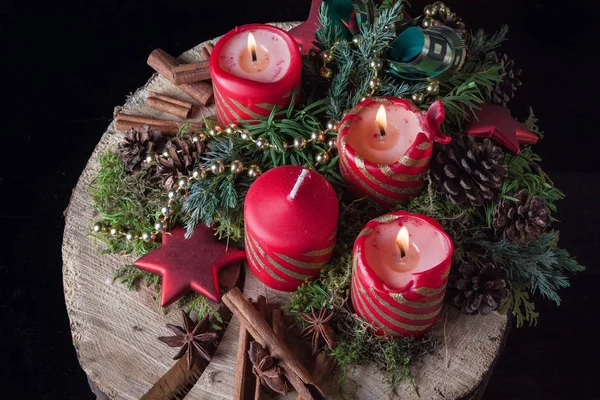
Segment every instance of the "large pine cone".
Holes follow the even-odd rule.
[[[150,169],[152,166],[146,159],[148,155],[162,151],[166,142],[166,138],[159,130],[155,130],[147,125],[142,125],[139,130],[131,129],[125,133],[124,141],[119,143],[118,147],[120,154],[121,161],[125,168],[130,173],[138,173]]]
[[[529,192],[523,189],[516,194],[511,195],[518,200],[516,202],[508,199],[501,199],[496,208],[493,225],[497,235],[509,241],[522,245],[538,240],[542,235],[545,229],[550,223],[550,210],[546,207],[543,199],[538,196],[530,196]]]
[[[491,52],[488,56],[488,61],[503,65],[500,71],[503,76],[503,80],[499,83],[491,90],[488,89],[485,94],[485,98],[486,102],[493,104],[501,105],[506,107],[509,101],[514,97],[517,90],[522,84],[519,78],[523,70],[515,68],[514,61],[505,54],[499,54],[495,52]]]
[[[461,313],[472,315],[479,313],[485,315],[498,308],[502,300],[508,296],[507,270],[496,265],[490,262],[480,264],[474,262],[464,263],[459,267],[459,274],[450,275],[448,282],[448,288],[458,291],[453,300],[455,306],[460,307]]]
[[[173,139],[168,142],[165,149],[168,153],[168,157],[161,155],[156,155],[155,158],[159,174],[162,178],[165,189],[169,190],[175,188],[180,177],[185,176],[190,176],[194,168],[198,166],[201,162],[201,154],[204,148],[203,142],[198,141],[194,141],[190,135],[185,135]]]
[[[493,199],[500,189],[507,174],[507,166],[501,163],[503,156],[503,151],[488,139],[480,142],[471,137],[465,136],[454,140],[440,151],[432,161],[432,173],[441,191],[445,193],[451,201],[465,205],[480,206],[487,200]]]

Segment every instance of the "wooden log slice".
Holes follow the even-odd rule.
[[[124,286],[112,281],[111,276],[117,267],[134,262],[135,258],[101,253],[101,245],[88,236],[91,221],[94,217],[88,187],[97,174],[99,153],[113,148],[123,137],[112,122],[96,147],[75,188],[67,211],[63,243],[63,273],[65,300],[70,320],[73,340],[81,365],[94,385],[110,399],[138,399],[148,391],[156,381],[174,365],[173,351],[155,338],[169,333],[165,327],[166,323],[179,324],[180,315],[171,307],[165,315],[161,309],[152,290],[142,287],[137,291],[128,291]],[[408,382],[399,386],[398,397],[393,396],[378,369],[373,365],[360,366],[351,373],[345,388],[346,398],[367,399],[471,399],[480,397],[503,345],[508,328],[508,317],[494,313],[485,317],[459,315],[455,309],[446,308],[433,332],[440,342],[437,353],[425,356],[414,364],[415,383],[421,397]],[[239,322],[234,318],[226,331],[212,360],[185,399],[225,400],[232,398]],[[159,74],[154,76],[127,101],[122,111],[134,114],[167,119],[175,118],[149,108],[144,103],[149,91],[184,99],[189,98]],[[247,269],[244,294],[250,298],[263,294],[269,303],[285,303],[289,295],[266,288]],[[336,376],[323,386],[329,398],[340,399]],[[183,54],[180,59],[187,62],[199,62],[201,44]],[[214,115],[216,109],[212,106],[201,110],[192,120],[199,121],[203,115]],[[277,23],[279,27],[289,30],[298,23]],[[296,398],[294,392],[286,398]]]

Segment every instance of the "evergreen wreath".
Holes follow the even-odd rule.
[[[455,247],[447,301],[456,303],[468,314],[491,308],[514,316],[518,327],[535,324],[538,318],[532,296],[540,295],[560,305],[559,290],[569,286],[568,275],[584,270],[565,250],[558,247],[559,232],[551,227],[557,208],[555,204],[565,196],[543,171],[531,145],[523,145],[518,156],[495,148],[488,140],[466,138],[465,127],[470,115],[484,103],[496,100],[503,104],[511,98],[516,87],[512,61],[496,52],[508,33],[506,25],[491,36],[483,31],[467,31],[459,18],[440,2],[425,8],[423,16],[407,20],[404,0],[385,0],[375,7],[370,1],[359,2],[367,9],[357,32],[351,33],[331,16],[331,2],[324,2],[320,14],[321,27],[315,32],[316,48],[303,58],[302,103],[293,103],[286,109],[274,109],[268,117],[240,122],[236,126],[221,128],[207,118],[202,132],[192,132],[184,125],[174,140],[203,143],[202,152],[187,173],[199,178],[186,188],[182,201],[170,202],[168,225],[185,225],[190,234],[198,224],[214,224],[220,237],[243,246],[243,201],[252,181],[259,173],[281,165],[304,165],[323,174],[340,194],[340,223],[334,257],[325,266],[316,280],[303,284],[292,297],[287,309],[298,314],[325,307],[335,308],[338,312],[334,328],[338,335],[338,345],[331,353],[343,369],[342,379],[350,366],[367,361],[378,363],[393,389],[401,379],[411,379],[410,361],[436,345],[430,336],[392,340],[374,335],[367,324],[347,308],[352,265],[352,245],[361,228],[371,219],[385,212],[369,198],[354,199],[346,193],[346,185],[339,172],[335,149],[336,125],[348,111],[363,99],[372,96],[392,96],[410,98],[424,111],[436,100],[442,100],[447,116],[441,130],[455,139],[452,145],[482,153],[471,160],[470,170],[489,164],[489,157],[504,168],[493,190],[473,202],[458,202],[448,188],[457,182],[467,182],[458,167],[451,177],[443,175],[444,168],[433,171],[422,194],[406,204],[395,208],[428,215],[437,220],[452,238]],[[93,225],[91,235],[105,243],[107,252],[142,255],[159,246],[151,237],[141,233],[155,231],[154,221],[165,221],[164,203],[167,197],[160,172],[152,162],[151,148],[164,145],[165,138],[131,133],[121,148],[101,154],[98,176],[90,188],[99,221]],[[441,26],[456,29],[462,36],[468,53],[462,68],[440,81],[403,79],[388,70],[387,51],[405,26]],[[128,265],[115,271],[115,279],[133,289],[141,279],[160,292],[160,278]],[[191,293],[178,302],[180,307],[220,317],[202,296]],[[435,145],[433,160],[449,163],[449,148]],[[522,123],[542,139],[534,113],[530,109],[530,117]],[[253,164],[246,174],[237,166]],[[136,235],[144,239],[125,241],[124,236],[135,239]],[[487,302],[482,306],[481,299],[490,293]],[[179,196],[176,190],[168,195],[174,199]]]

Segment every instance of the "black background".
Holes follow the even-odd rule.
[[[152,49],[160,47],[175,55],[240,25],[253,22],[305,20],[310,0],[204,2],[196,0],[144,1],[92,0],[31,2],[0,0],[0,140],[2,144],[0,152],[0,230],[2,234],[0,258],[1,392],[9,398],[40,399],[93,399],[84,374],[79,367],[72,343],[62,289],[61,244],[64,222],[62,214],[68,203],[71,192],[92,151],[110,121],[113,107],[125,102],[125,96],[144,84],[153,72],[144,62]],[[535,149],[543,156],[545,168],[569,197],[559,204],[561,243],[589,269],[571,279],[573,287],[562,291],[563,303],[558,309],[546,299],[535,299],[541,315],[537,328],[513,329],[484,398],[489,399],[600,399],[598,372],[600,329],[598,303],[600,285],[596,259],[599,240],[598,184],[600,177],[597,159],[599,103],[597,66],[593,63],[598,56],[598,6],[592,1],[557,2],[537,0],[455,0],[447,4],[473,28],[498,29],[503,22],[511,26],[510,41],[503,47],[524,70],[524,85],[513,105],[515,116],[525,117],[529,106],[534,106],[547,137]],[[412,14],[417,14],[427,2],[414,0]]]

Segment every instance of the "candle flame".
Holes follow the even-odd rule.
[[[375,121],[377,124],[379,128],[380,134],[380,140],[381,138],[382,140],[385,135],[385,130],[387,127],[387,117],[384,105],[380,105],[376,115]]]
[[[247,43],[247,47],[249,52],[251,53],[253,63],[254,61],[255,63],[257,59],[256,52],[256,46],[257,48],[256,41],[254,36],[250,31],[249,33]]]
[[[404,257],[408,251],[410,244],[409,234],[408,230],[404,225],[400,230],[397,236],[396,243],[400,249],[401,257]]]

